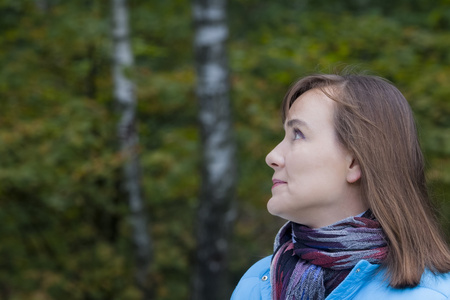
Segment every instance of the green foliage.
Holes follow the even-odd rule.
[[[39,9],[33,1],[4,1],[0,2],[0,189],[1,246],[0,299],[139,299],[139,292],[133,283],[133,259],[126,197],[122,193],[121,165],[116,134],[117,117],[112,99],[109,5],[107,1],[68,1],[48,0],[48,10]],[[354,64],[393,81],[404,93],[411,104],[417,118],[421,140],[428,162],[427,173],[446,231],[450,234],[450,112],[448,83],[450,79],[450,13],[447,1],[403,0],[395,2],[364,0],[339,2],[232,0],[229,6],[230,39],[229,56],[238,157],[239,181],[237,202],[239,210],[231,253],[230,278],[234,284],[253,261],[270,253],[272,240],[282,221],[270,216],[264,208],[270,195],[271,171],[264,163],[265,156],[283,135],[278,108],[285,91],[293,80],[308,73],[326,71],[344,64]],[[188,299],[194,244],[193,231],[199,181],[199,153],[192,45],[191,7],[188,1],[149,1],[131,0],[130,20],[136,68],[130,72],[136,84],[143,184],[152,237],[155,242],[151,279],[158,299]]]
[[[236,226],[235,245],[232,262],[233,277],[236,281],[249,265],[242,257],[248,257],[247,261],[254,261],[270,252],[272,239],[280,225],[266,214],[265,205],[270,195],[270,180],[271,172],[264,162],[265,155],[282,137],[283,132],[278,113],[279,105],[290,83],[300,76],[316,72],[328,72],[349,64],[389,79],[402,90],[411,104],[417,120],[422,144],[427,160],[427,174],[433,196],[438,206],[445,230],[450,237],[450,190],[449,103],[450,89],[447,84],[450,74],[448,49],[450,38],[448,31],[450,16],[446,5],[429,7],[429,2],[423,1],[414,6],[403,0],[397,4],[371,1],[347,1],[345,5],[341,2],[317,1],[313,3],[302,1],[264,2],[243,0],[232,2],[231,15],[236,16],[242,11],[245,17],[231,18],[232,32],[230,51],[233,74],[234,101],[239,141],[241,173],[239,191],[241,214]],[[418,7],[431,8],[423,11]],[[363,2],[368,5],[359,6]]]

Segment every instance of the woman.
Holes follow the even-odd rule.
[[[450,299],[450,252],[438,227],[427,192],[424,171],[424,163],[411,110],[406,100],[397,88],[381,78],[362,75],[313,75],[301,79],[290,88],[282,104],[282,118],[286,137],[266,156],[266,163],[274,170],[272,196],[267,205],[269,213],[288,220],[275,237],[274,254],[258,262],[247,271],[234,291],[232,299],[341,299]]]

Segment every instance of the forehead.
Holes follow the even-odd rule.
[[[322,91],[318,89],[312,89],[304,93],[294,100],[291,106],[287,112],[286,117],[285,124],[291,120],[296,119],[300,119],[308,123],[307,120],[314,121],[324,121],[328,120],[332,121],[334,113],[336,103],[326,95]]]
[[[283,100],[282,109],[282,121],[284,122],[286,119],[289,111],[294,102],[295,102],[303,95],[311,92],[316,93],[321,93],[325,95],[331,99],[336,100],[340,98],[338,95],[343,91],[344,86],[335,85],[327,84],[319,85],[315,87],[311,87],[300,85],[301,86],[296,86],[290,89]]]

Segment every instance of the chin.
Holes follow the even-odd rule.
[[[273,215],[275,215],[274,212],[274,208],[273,199],[271,198],[267,203],[266,207],[268,212]]]
[[[277,216],[283,218],[283,213],[282,208],[281,210],[278,204],[280,203],[276,203],[276,201],[272,198],[268,201],[267,205],[267,209],[270,214],[274,216]]]

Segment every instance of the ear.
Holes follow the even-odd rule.
[[[361,170],[360,165],[357,159],[352,155],[348,155],[347,158],[348,165],[347,172],[347,176],[346,178],[348,183],[354,183],[358,181],[361,177]]]

